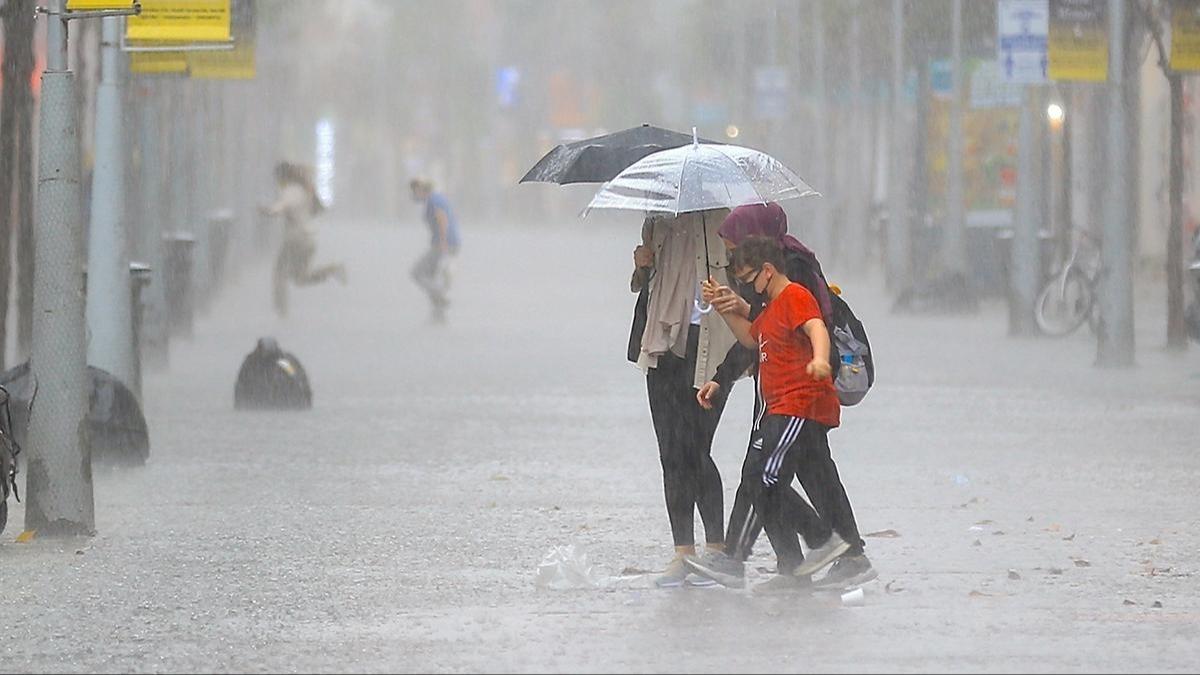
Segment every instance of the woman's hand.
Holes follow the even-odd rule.
[[[635,248],[633,255],[635,265],[638,269],[653,267],[654,263],[654,251],[649,247],[644,245],[640,245]]]

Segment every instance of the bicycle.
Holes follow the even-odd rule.
[[[1070,249],[1062,266],[1048,281],[1040,292],[1035,305],[1036,322],[1043,333],[1055,337],[1061,337],[1071,334],[1086,321],[1095,333],[1099,316],[1095,301],[1101,264],[1099,239],[1093,234],[1081,228],[1073,228]]]

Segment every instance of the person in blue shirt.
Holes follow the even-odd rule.
[[[416,262],[411,271],[412,278],[429,295],[432,311],[432,320],[443,323],[449,302],[448,296],[451,277],[451,263],[460,246],[460,235],[457,221],[446,197],[434,191],[432,182],[424,178],[414,178],[409,182],[413,200],[424,204],[424,220],[431,232],[430,249]]]

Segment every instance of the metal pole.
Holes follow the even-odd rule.
[[[1170,92],[1170,132],[1169,187],[1170,219],[1168,233],[1167,257],[1168,317],[1167,346],[1174,350],[1186,350],[1188,345],[1187,327],[1184,317],[1184,260],[1183,251],[1186,244],[1183,235],[1183,126],[1184,122],[1183,89],[1183,79],[1179,73],[1171,72],[1168,76]]]
[[[132,316],[127,235],[124,220],[124,139],[122,117],[121,53],[119,47],[122,19],[118,17],[102,18],[101,65],[100,81],[97,89],[94,172],[89,239],[87,291],[87,323],[90,334],[87,356],[89,364],[107,371],[127,386],[133,388],[135,381],[135,356],[133,352]]]
[[[1109,60],[1107,92],[1109,119],[1107,141],[1108,153],[1104,223],[1102,243],[1102,270],[1099,295],[1101,315],[1096,364],[1103,367],[1122,367],[1134,365],[1131,233],[1130,191],[1134,188],[1132,158],[1128,136],[1128,103],[1125,36],[1127,9],[1125,0],[1109,0]]]
[[[812,245],[818,256],[832,256],[831,245],[830,205],[832,184],[834,177],[830,170],[828,135],[829,136],[828,94],[826,82],[824,0],[813,0],[812,5],[812,22],[815,33],[813,41],[814,59],[815,118],[816,140],[815,146],[816,162],[816,182],[824,182],[826,187],[817,189],[825,194],[816,203]]]
[[[852,261],[857,259],[856,253],[864,250],[869,222],[869,176],[867,116],[865,112],[865,100],[862,55],[862,4],[852,3],[849,32],[849,44],[845,47],[849,52],[850,132],[845,144],[848,170],[844,187],[848,202],[846,206],[848,221],[843,224],[846,237],[839,237],[843,261]],[[860,273],[867,271],[860,268],[853,271]]]
[[[892,36],[892,113],[890,155],[890,168],[888,178],[888,231],[887,264],[889,285],[894,289],[907,288],[911,283],[909,230],[908,225],[908,159],[907,145],[909,128],[904,91],[905,62],[904,57],[904,0],[892,0],[893,31]]]
[[[962,0],[953,0],[952,23],[952,61],[951,70],[952,88],[949,118],[950,126],[949,133],[947,199],[946,219],[944,224],[943,257],[946,272],[952,274],[964,274],[968,268],[965,241],[965,211],[963,178],[964,150],[963,70],[962,49],[963,33]]]
[[[1039,128],[1042,96],[1040,88],[1028,85],[1024,88],[1019,127],[1017,200],[1009,267],[1009,334],[1024,336],[1037,334],[1034,318],[1034,308],[1040,284],[1040,253],[1038,233],[1041,228],[1040,189],[1038,177],[1039,171]]]
[[[67,31],[64,0],[48,0],[47,67],[43,74],[39,128],[39,166],[35,234],[34,306],[31,369],[38,387],[27,434],[28,453],[26,529],[50,535],[90,534],[95,530],[90,451],[86,445],[84,421],[89,398],[87,385],[84,302],[82,269],[84,257],[80,203],[80,169],[73,75],[67,68]]]

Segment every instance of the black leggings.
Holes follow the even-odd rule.
[[[711,456],[711,444],[727,398],[723,395],[714,401],[713,410],[704,410],[696,400],[697,390],[693,387],[698,328],[693,325],[688,342],[688,358],[683,359],[669,353],[659,357],[657,366],[647,371],[647,388],[652,419],[658,442],[666,504],[675,546],[694,546],[694,512],[698,507],[708,543],[724,543],[723,492],[720,474]]]

